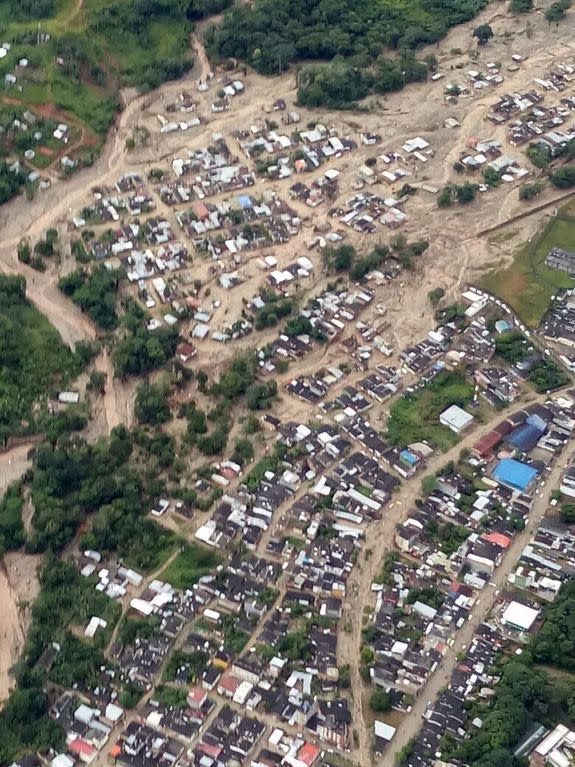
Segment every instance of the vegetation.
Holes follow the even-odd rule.
[[[559,595],[555,602],[547,607],[544,614],[544,622],[540,630],[532,639],[530,649],[536,662],[562,669],[569,671],[575,671],[575,633],[572,628],[575,620],[575,580],[570,580],[563,586]]]
[[[60,280],[59,285],[60,289],[74,301],[83,311],[87,312],[96,325],[102,329],[109,331],[115,329],[119,322],[116,310],[116,296],[123,273],[121,270],[110,270],[103,265],[99,265],[91,271],[83,270],[77,270]]]
[[[20,170],[13,170],[3,159],[0,163],[0,204],[2,204],[18,194],[26,180],[26,174]]]
[[[431,304],[435,309],[445,294],[445,289],[439,287],[428,292],[428,297]]]
[[[559,0],[551,4],[546,10],[544,15],[549,24],[557,23],[565,17],[567,11],[572,5],[572,0]]]
[[[120,377],[143,375],[161,367],[172,357],[179,342],[179,335],[174,328],[160,328],[151,332],[146,327],[146,315],[142,308],[134,302],[128,302],[122,322],[125,333],[115,346],[112,356],[116,374]]]
[[[381,268],[385,263],[394,261],[404,268],[410,270],[413,266],[413,259],[419,257],[427,250],[429,243],[425,240],[418,240],[410,244],[403,235],[399,235],[391,241],[391,248],[384,245],[375,245],[371,251],[363,256],[359,256],[353,246],[345,245],[334,247],[327,247],[323,249],[322,254],[327,271],[334,273],[348,271],[350,279],[356,282],[361,282],[371,271]]]
[[[510,266],[488,273],[481,281],[481,287],[496,295],[508,304],[526,324],[532,327],[538,326],[551,301],[551,297],[560,289],[575,287],[575,281],[565,272],[548,268],[545,264],[545,260],[551,248],[555,246],[573,250],[575,239],[575,218],[568,207],[559,211],[558,215],[549,221],[539,234],[520,248]]]
[[[391,703],[390,694],[379,688],[373,691],[369,699],[369,708],[375,713],[385,713],[391,711]]]
[[[438,197],[438,207],[447,207],[457,202],[461,204],[468,204],[474,200],[478,189],[478,185],[467,182],[461,185],[453,184],[447,185],[441,192]]]
[[[12,483],[7,489],[0,503],[0,560],[6,551],[19,549],[25,543],[25,534],[22,519],[22,514],[23,502],[19,483]]]
[[[477,39],[478,46],[484,46],[494,35],[492,27],[487,24],[478,26],[473,33],[473,37]]]
[[[425,529],[426,534],[437,543],[443,552],[448,556],[456,552],[460,546],[469,537],[469,530],[462,526],[450,522],[440,523],[436,519],[432,519],[428,524]]]
[[[387,436],[391,444],[403,447],[413,442],[426,440],[444,450],[454,445],[458,440],[457,435],[448,428],[439,423],[439,414],[454,403],[462,407],[472,400],[474,389],[473,385],[469,384],[460,372],[442,372],[429,383],[411,395],[407,395],[395,402],[390,409]]]
[[[509,7],[509,10],[513,13],[527,13],[533,9],[533,0],[511,0]]]
[[[556,602],[545,609],[543,625],[520,657],[514,656],[503,659],[500,671],[500,679],[495,689],[495,694],[490,704],[473,704],[473,714],[480,717],[483,723],[481,729],[473,730],[468,738],[455,747],[451,746],[443,752],[443,757],[448,760],[452,757],[472,767],[520,767],[522,760],[513,755],[515,748],[535,721],[552,727],[560,720],[572,726],[575,722],[575,683],[571,677],[550,676],[547,672],[534,666],[534,662],[552,664],[559,668],[571,670],[575,669],[572,623],[575,612],[575,580],[564,585]]]
[[[567,384],[570,379],[564,372],[552,359],[544,357],[535,349],[521,332],[515,331],[499,335],[496,340],[496,354],[512,365],[532,359],[533,361],[528,378],[538,392],[543,392],[561,387]]]
[[[351,105],[371,91],[382,93],[400,88],[410,81],[426,78],[428,66],[414,59],[413,50],[419,46],[439,41],[453,25],[470,20],[485,4],[484,0],[456,0],[431,6],[420,0],[410,3],[391,4],[385,0],[336,3],[332,0],[257,0],[253,4],[235,6],[225,14],[223,23],[208,32],[207,40],[212,52],[220,56],[244,59],[263,74],[280,74],[292,63],[299,61],[326,62],[304,66],[298,77],[300,103],[309,106],[328,106],[338,108]],[[392,60],[383,56],[385,47],[403,52],[399,59]]]
[[[522,201],[529,201],[540,195],[543,190],[544,190],[545,186],[543,182],[533,182],[522,186],[519,191],[519,199]]]
[[[50,673],[56,681],[70,676],[89,685],[90,679],[85,672],[94,666],[86,663],[86,656],[97,662],[99,656],[92,647],[71,636],[67,631],[69,624],[84,625],[95,614],[109,621],[109,625],[113,626],[119,615],[119,605],[95,589],[92,581],[79,575],[73,565],[49,556],[41,574],[41,591],[32,608],[32,621],[23,655],[15,670],[19,685],[0,714],[0,762],[7,765],[25,749],[45,751],[50,747],[64,748],[64,733],[48,716],[49,700],[43,689],[43,676],[35,666],[45,648],[57,641],[61,647],[60,657]]]
[[[549,178],[552,185],[559,189],[569,189],[575,186],[575,166],[566,165],[556,169],[556,170],[550,173]]]
[[[34,406],[40,397],[65,386],[78,375],[82,367],[82,361],[63,344],[58,333],[43,315],[38,312],[26,298],[26,283],[23,277],[0,276],[0,444],[5,444],[9,436],[24,428],[34,417]]]
[[[168,681],[174,681],[181,670],[185,668],[186,679],[188,684],[195,683],[209,662],[209,654],[203,651],[198,650],[191,653],[187,653],[181,650],[177,649],[171,655],[166,668],[164,677]]]
[[[216,568],[221,562],[220,556],[212,550],[204,548],[192,542],[186,545],[162,573],[162,579],[179,589],[190,589],[202,576],[206,575]]]
[[[157,425],[167,422],[171,419],[171,414],[169,404],[167,400],[167,387],[159,384],[154,384],[142,383],[137,389],[135,401],[135,414],[139,422],[144,424]]]

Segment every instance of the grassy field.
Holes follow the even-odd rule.
[[[439,423],[439,415],[451,405],[456,404],[462,407],[471,402],[475,388],[459,372],[446,372],[438,375],[431,383],[419,390],[413,396],[400,398],[391,408],[388,423],[387,437],[393,446],[404,447],[413,442],[424,440],[444,451],[456,444],[459,438],[453,431]]]
[[[215,551],[201,547],[193,542],[186,546],[161,574],[161,579],[180,589],[189,589],[203,576],[207,574],[221,562],[221,558]]]
[[[30,419],[34,403],[42,396],[69,383],[82,370],[80,360],[63,344],[58,333],[45,317],[24,297],[24,279],[0,276],[0,436],[12,434],[20,428],[22,421]]]
[[[558,289],[575,287],[575,281],[564,272],[550,269],[544,265],[545,259],[551,247],[556,246],[575,251],[575,211],[567,207],[562,209],[555,218],[550,221],[538,235],[521,247],[510,266],[504,269],[492,271],[483,277],[479,286],[496,295],[509,304],[523,321],[531,327],[537,327],[550,303],[550,299]]]

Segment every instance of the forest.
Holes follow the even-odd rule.
[[[286,70],[289,65],[301,61],[333,62],[327,65],[304,68],[299,94],[300,101],[311,106],[326,105],[335,107],[348,105],[372,91],[383,92],[400,88],[411,80],[422,77],[425,67],[398,67],[396,62],[383,57],[385,50],[404,51],[408,61],[414,58],[411,52],[423,45],[438,42],[452,26],[471,20],[486,4],[486,0],[417,0],[394,3],[387,0],[256,0],[253,4],[237,5],[227,12],[222,23],[208,32],[207,41],[212,53],[222,57],[235,57],[248,62],[263,74],[276,74]]]

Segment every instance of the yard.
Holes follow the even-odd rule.
[[[499,297],[512,307],[522,320],[531,327],[537,327],[549,306],[551,298],[558,289],[575,287],[575,281],[564,272],[547,268],[544,263],[550,249],[555,246],[570,250],[575,250],[575,211],[565,207],[554,217],[535,238],[524,244],[518,252],[511,266],[497,271],[492,271],[483,277],[480,286]]]
[[[214,569],[221,561],[221,557],[212,550],[203,548],[193,542],[186,546],[161,574],[162,579],[178,589],[189,589],[202,577]]]
[[[456,433],[439,423],[439,415],[453,403],[462,407],[471,402],[474,392],[474,386],[467,382],[463,374],[459,372],[445,372],[439,374],[435,379],[412,395],[401,398],[391,407],[388,423],[387,437],[392,445],[403,447],[411,443],[424,440],[444,451],[456,444],[459,438]]]

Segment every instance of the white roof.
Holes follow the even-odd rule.
[[[396,728],[381,721],[375,720],[374,723],[374,730],[376,737],[382,738],[383,740],[390,741],[393,737],[396,731]]]
[[[114,723],[118,721],[122,717],[124,712],[122,708],[112,703],[108,703],[105,710],[105,718]]]
[[[473,421],[473,416],[468,413],[457,405],[453,405],[440,414],[440,422],[457,431],[462,429]]]
[[[531,627],[538,616],[540,611],[522,604],[513,600],[505,610],[502,616],[502,621],[504,625],[510,624],[523,630],[527,630]]]
[[[66,754],[58,754],[51,762],[51,767],[74,767],[74,760]]]

